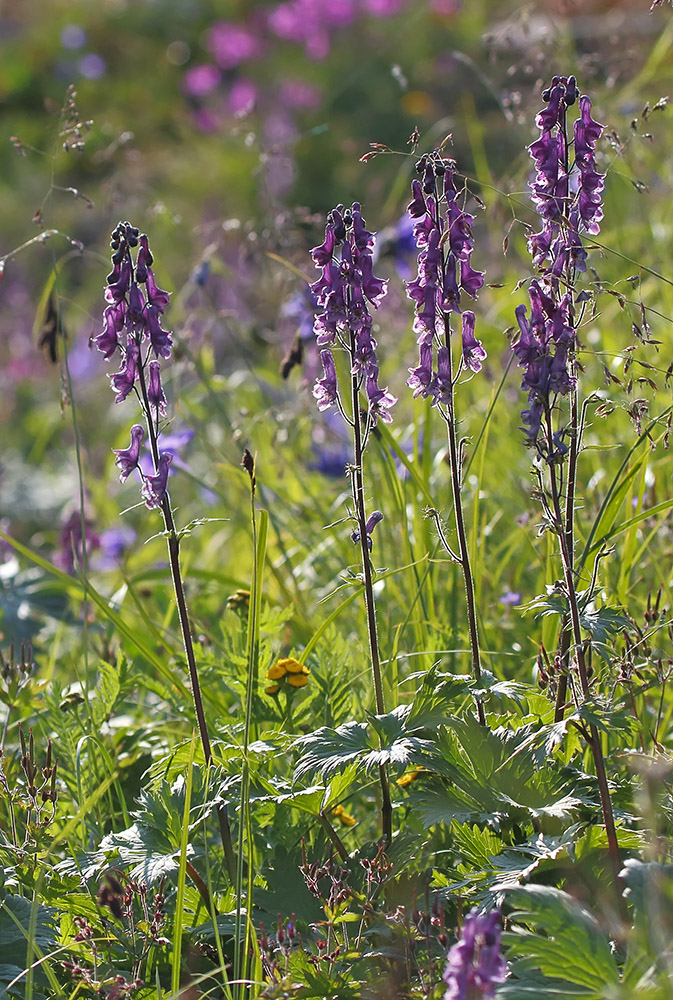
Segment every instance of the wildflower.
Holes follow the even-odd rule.
[[[166,452],[162,452],[159,457],[159,463],[157,471],[154,475],[147,476],[141,489],[141,493],[149,510],[161,506],[166,496],[167,488],[167,483],[170,465],[173,459],[173,454]]]
[[[125,482],[131,472],[138,468],[140,452],[140,448],[144,435],[144,431],[141,425],[134,425],[131,429],[131,443],[128,448],[113,450],[115,455],[115,463],[120,469],[120,482]]]
[[[267,679],[275,682],[265,688],[265,694],[276,695],[286,683],[292,688],[299,688],[305,686],[309,681],[310,671],[304,664],[292,657],[280,659],[267,670]]]
[[[332,406],[337,401],[337,378],[335,364],[331,351],[323,349],[320,353],[320,359],[323,366],[324,378],[316,381],[313,391],[313,394],[317,401],[318,409],[322,411]]]
[[[392,394],[378,385],[379,368],[376,353],[377,344],[372,332],[373,321],[368,306],[378,307],[387,291],[387,282],[373,274],[373,250],[377,239],[366,229],[359,202],[354,202],[348,210],[339,204],[328,216],[323,243],[313,249],[311,253],[315,266],[321,270],[321,276],[309,287],[317,305],[313,328],[318,345],[324,348],[320,353],[325,377],[316,381],[313,392],[320,410],[324,410],[339,402],[337,388],[337,374],[331,349],[339,339],[350,352],[351,372],[364,387],[368,403],[368,416],[373,426],[380,419],[387,423],[392,420],[390,410],[397,400]]]
[[[158,361],[151,361],[149,364],[149,380],[147,390],[147,394],[149,402],[154,408],[156,413],[164,416],[166,412],[167,401],[160,380],[160,365]]]
[[[356,819],[351,814],[347,812],[343,806],[339,804],[334,807],[331,811],[332,816],[338,819],[342,825],[349,828],[356,825]]]
[[[413,230],[418,253],[418,272],[416,278],[406,283],[408,297],[415,303],[415,317],[413,327],[419,347],[420,357],[418,366],[409,370],[408,385],[416,396],[430,397],[434,403],[442,402],[448,404],[454,389],[448,343],[443,340],[444,327],[448,331],[447,314],[454,312],[462,314],[462,343],[461,366],[478,373],[486,356],[485,350],[474,334],[475,318],[472,311],[463,312],[462,301],[463,292],[475,299],[484,282],[484,273],[472,268],[471,257],[473,248],[472,227],[474,219],[461,204],[455,181],[455,164],[436,157],[423,156],[417,165],[417,171],[424,178],[412,180],[412,199],[407,208],[408,215],[414,223]],[[435,349],[437,353],[437,368],[432,367]]]
[[[93,529],[93,522],[87,517],[83,519],[80,510],[75,510],[63,524],[59,538],[59,549],[54,561],[62,567],[68,574],[74,574],[77,567],[82,565],[85,549],[87,557],[94,551],[100,548],[100,537]]]
[[[377,524],[385,517],[381,511],[375,510],[370,516],[366,522],[365,527],[365,534],[368,551],[371,552],[373,544],[372,538],[372,534]],[[359,529],[356,528],[351,534],[351,538],[354,543],[358,543],[360,540],[360,534]]]
[[[600,228],[604,177],[596,171],[595,148],[604,127],[591,118],[591,101],[586,95],[579,96],[579,116],[573,126],[573,140],[569,141],[567,121],[568,109],[576,103],[579,95],[575,78],[555,76],[542,97],[548,105],[535,118],[542,135],[528,147],[537,171],[530,185],[532,200],[542,220],[542,230],[529,236],[528,243],[534,262],[542,271],[540,279],[532,281],[529,290],[530,320],[525,305],[517,306],[516,316],[520,334],[513,348],[519,364],[523,369],[522,388],[528,392],[529,404],[522,414],[527,443],[536,446],[549,462],[562,460],[568,449],[560,437],[538,444],[545,415],[550,413],[556,397],[566,395],[575,389],[574,358],[577,347],[571,290],[575,272],[586,270],[587,253],[582,244],[582,233],[598,234]]]
[[[461,938],[449,951],[447,965],[442,977],[447,986],[443,1000],[475,1000],[481,998],[488,1000],[494,996],[494,986],[505,979],[507,968],[506,962],[500,953],[500,915],[498,910],[480,916],[475,908],[464,921]]]

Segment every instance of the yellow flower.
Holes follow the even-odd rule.
[[[278,683],[273,683],[265,688],[265,694],[270,695],[274,695],[278,693],[280,686]]]
[[[356,821],[354,817],[346,811],[342,805],[336,805],[331,811],[333,816],[339,819],[342,824],[347,827],[351,827],[355,825]]]
[[[399,787],[406,787],[412,783],[421,771],[425,769],[421,764],[419,766],[401,776],[396,782]]]
[[[287,661],[283,660],[278,660],[267,672],[267,677],[271,680],[277,680],[285,676],[287,669],[285,665]]]
[[[282,665],[289,674],[307,673],[309,672],[305,666],[295,659],[290,657],[278,661],[278,666]]]
[[[290,674],[287,678],[287,682],[292,686],[298,688],[305,686],[308,682],[308,671],[305,673],[300,673]]]

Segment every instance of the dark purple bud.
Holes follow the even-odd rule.
[[[162,452],[159,457],[159,466],[156,474],[145,477],[145,481],[142,486],[141,493],[148,509],[153,509],[159,507],[163,501],[166,495],[169,468],[173,458],[172,453]]]
[[[129,475],[138,467],[140,451],[140,447],[144,436],[144,431],[142,425],[134,425],[131,429],[131,443],[129,447],[124,449],[113,450],[115,456],[115,464],[120,468],[120,482],[125,482]]]

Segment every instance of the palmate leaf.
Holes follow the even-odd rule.
[[[391,764],[397,772],[401,773],[416,755],[432,752],[433,744],[407,728],[406,722],[411,707],[404,705],[384,715],[374,716],[366,723],[348,722],[335,728],[323,727],[294,741],[293,747],[301,752],[293,774],[296,781],[317,773],[324,782],[353,763],[361,773],[367,773],[377,766]]]
[[[584,992],[565,992],[570,996],[584,996],[598,1000],[609,995],[610,990],[620,982],[619,970],[612,953],[610,944],[593,915],[567,893],[555,888],[537,885],[514,888],[503,886],[507,901],[516,907],[509,919],[516,929],[503,935],[503,942],[510,947],[511,969],[522,984],[542,988],[549,985],[554,991],[562,985],[582,988]]]

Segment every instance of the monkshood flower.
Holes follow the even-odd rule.
[[[165,416],[167,403],[161,382],[160,359],[170,357],[173,336],[161,326],[162,314],[169,301],[169,294],[158,287],[152,268],[153,260],[147,236],[127,222],[120,222],[113,231],[111,240],[113,268],[107,279],[105,299],[108,304],[104,310],[103,331],[93,340],[107,361],[119,353],[120,366],[118,371],[108,377],[117,402],[122,402],[133,392],[141,404],[150,432],[149,439],[152,446],[153,468],[149,474],[140,466],[140,449],[144,434],[143,428],[137,423],[131,430],[131,443],[128,448],[115,450],[115,461],[120,470],[120,481],[124,482],[136,468],[143,481],[142,494],[149,509],[160,506],[166,496],[168,472],[172,456],[159,451],[157,444],[160,431],[159,418]]]
[[[392,418],[389,411],[396,401],[394,396],[378,385],[379,368],[376,355],[376,342],[372,333],[373,324],[369,306],[377,308],[387,291],[387,282],[373,275],[372,254],[376,236],[366,230],[359,203],[354,203],[349,210],[339,205],[329,214],[323,243],[311,251],[315,266],[321,270],[321,277],[309,287],[318,305],[313,327],[318,345],[324,349],[319,352],[325,377],[316,381],[313,392],[321,411],[339,404],[336,368],[332,351],[339,346],[349,354],[352,376],[357,376],[358,386],[364,388],[368,403],[368,419],[373,426],[379,418],[388,423]]]
[[[526,440],[549,462],[561,461],[568,450],[560,435],[550,432],[550,416],[558,398],[575,390],[574,358],[577,347],[572,290],[576,273],[586,270],[587,253],[582,242],[582,234],[597,235],[601,226],[604,177],[596,171],[595,148],[604,128],[591,118],[591,101],[586,95],[579,95],[575,78],[555,76],[543,95],[546,105],[535,118],[542,135],[528,148],[537,170],[530,185],[533,203],[542,220],[542,229],[528,238],[529,249],[542,275],[529,286],[530,317],[526,305],[517,306],[516,315],[520,333],[513,349],[520,367],[524,369],[522,388],[529,393],[529,406],[522,413]],[[580,111],[570,134],[568,110],[577,103]],[[547,438],[540,444],[542,426]]]
[[[498,909],[481,916],[475,908],[464,921],[461,938],[449,951],[447,965],[442,977],[447,986],[443,1000],[489,1000],[494,997],[495,986],[504,981],[507,971],[507,965],[500,953],[500,915]]]
[[[376,510],[368,517],[365,527],[365,534],[368,550],[371,552],[373,544],[372,538],[372,534],[377,524],[385,517],[381,511]],[[360,531],[356,528],[351,534],[351,538],[354,543],[358,543],[360,540]]]
[[[463,209],[464,190],[459,191],[455,182],[455,164],[434,154],[422,157],[415,167],[422,178],[412,180],[412,200],[406,210],[413,223],[414,240],[418,251],[418,273],[416,278],[406,283],[407,294],[415,304],[415,317],[413,327],[419,347],[419,365],[411,370],[407,383],[415,396],[430,397],[433,403],[449,403],[453,382],[462,370],[480,371],[487,353],[475,336],[475,317],[472,311],[463,311],[462,300],[463,293],[475,299],[484,282],[483,273],[472,268],[471,257],[473,248],[472,227],[474,218]],[[462,351],[457,373],[452,377],[447,336],[450,331],[450,313],[462,314]]]

